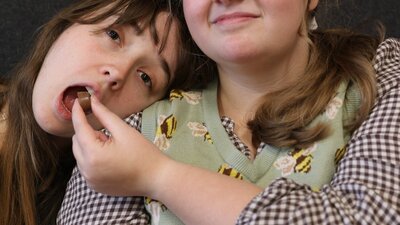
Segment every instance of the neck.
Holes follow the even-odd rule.
[[[291,55],[268,57],[262,57],[258,60],[243,63],[237,62],[222,63],[218,65],[219,77],[220,82],[218,89],[218,105],[220,115],[227,116],[235,121],[235,132],[239,137],[251,150],[255,150],[251,142],[252,138],[251,133],[247,126],[249,120],[253,119],[258,108],[264,101],[265,96],[269,93],[283,88],[298,80],[304,74],[308,61],[309,50],[308,45],[305,41],[295,47]]]
[[[264,95],[264,93],[260,91],[254,90],[252,85],[246,85],[242,83],[237,83],[231,80],[220,81],[220,85],[218,91],[218,101],[219,111],[221,115],[227,116],[235,120],[236,123],[241,124],[246,124],[247,121],[252,118],[258,105],[258,103]]]
[[[252,117],[256,109],[261,103],[263,96],[274,91],[278,90],[295,82],[303,75],[308,62],[309,50],[309,45],[305,40],[301,39],[297,44],[293,45],[289,54],[284,52],[280,55],[275,54],[274,56],[265,54],[256,59],[239,61],[219,63],[218,67],[220,83],[219,90],[219,101],[220,110],[225,113],[232,113],[232,108],[235,112],[239,112],[242,118]]]

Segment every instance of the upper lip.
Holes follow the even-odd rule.
[[[235,18],[246,17],[250,17],[254,18],[258,17],[258,15],[253,13],[243,12],[236,12],[232,13],[229,13],[221,15],[216,18],[212,20],[213,25],[214,24],[227,19]]]

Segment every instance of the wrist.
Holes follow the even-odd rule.
[[[181,176],[181,171],[179,168],[181,164],[165,155],[163,156],[153,173],[153,177],[151,179],[152,183],[149,187],[147,196],[160,201],[166,197],[165,195],[172,194],[176,188],[176,185],[181,183],[183,181],[178,181]]]

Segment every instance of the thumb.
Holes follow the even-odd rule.
[[[98,131],[95,131],[90,125],[87,120],[84,112],[79,103],[75,99],[72,109],[72,121],[75,132],[75,134],[72,139],[73,141],[73,152],[79,167],[79,162],[85,159],[89,151],[85,151],[88,146],[92,146],[92,143],[97,143]]]

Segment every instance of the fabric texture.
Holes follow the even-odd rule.
[[[149,224],[150,218],[144,207],[143,197],[118,197],[105,195],[94,191],[87,186],[86,182],[80,173],[77,167],[75,167],[72,173],[71,178],[68,183],[64,200],[58,214],[57,220],[57,224],[70,225],[81,225],[85,224],[96,225],[104,224],[123,225],[145,225]],[[141,113],[133,114],[125,120],[132,128],[140,129],[141,125]],[[109,135],[109,131],[103,130],[108,135]]]
[[[369,117],[353,135],[348,145],[346,153],[340,162],[332,182],[317,192],[312,191],[309,186],[298,184],[286,178],[277,179],[249,204],[242,213],[237,224],[255,225],[270,224],[349,224],[400,224],[400,91],[400,41],[388,38],[379,48],[376,57],[375,68],[377,72],[378,88],[378,99]]]
[[[399,86],[400,74],[400,41],[393,39],[389,39],[381,44],[377,52],[375,68],[377,72],[378,88],[378,98],[370,116],[352,136],[346,148],[339,149],[330,159],[337,163],[336,172],[330,182],[323,181],[320,186],[310,185],[296,178],[298,174],[293,173],[294,168],[289,169],[295,176],[280,176],[276,179],[271,179],[262,193],[255,197],[243,211],[238,219],[237,224],[368,224],[400,224],[400,139],[400,90]],[[75,170],[69,184],[63,204],[58,216],[58,224],[150,224],[150,218],[143,206],[146,201],[147,209],[153,200],[140,198],[121,198],[111,197],[97,193],[89,189],[79,171]],[[221,124],[231,144],[246,157],[246,147],[230,132],[233,122],[228,118],[221,117]],[[168,114],[164,119],[155,121],[153,125],[142,124],[143,132],[158,137],[173,135],[170,129],[162,131],[161,126],[153,126],[159,122],[168,121]],[[209,143],[218,139],[199,128],[197,134],[200,142]],[[132,125],[140,125],[140,114],[135,114],[125,120]],[[252,180],[245,172],[230,174]],[[191,127],[203,128],[199,122]],[[266,150],[261,150],[256,158],[261,156]],[[158,210],[166,210],[160,203]],[[183,93],[173,96],[181,98]],[[145,126],[153,127],[151,132]],[[146,121],[145,114],[142,122]]]

